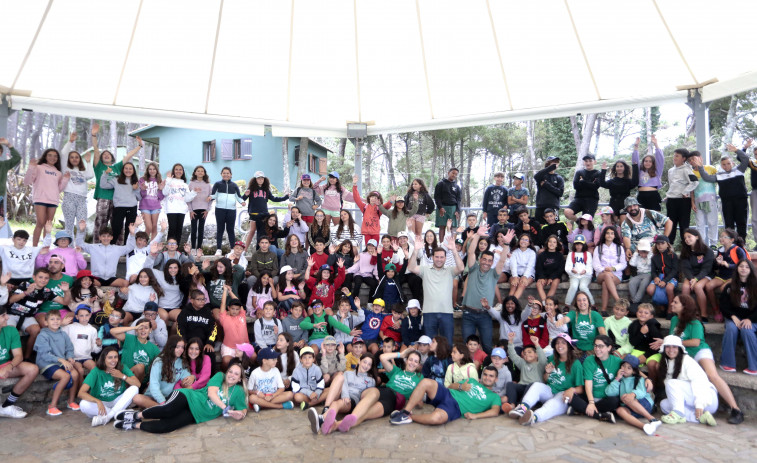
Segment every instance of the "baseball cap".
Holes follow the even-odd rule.
[[[152,311],[157,312],[158,310],[158,304],[152,301],[146,302],[143,311],[144,312],[148,311]]]
[[[614,210],[609,206],[604,206],[600,211],[602,215],[612,215],[614,214]]]
[[[654,241],[656,244],[659,243],[670,243],[670,241],[669,239],[666,235],[662,234],[661,234],[656,236]]]
[[[637,245],[637,250],[640,251],[651,251],[651,245],[649,241],[649,240],[644,239],[646,240],[640,240]]]
[[[256,171],[254,174],[254,178],[265,177],[265,175],[263,171]]]
[[[311,178],[309,174],[303,174],[301,177],[302,180],[308,179],[309,181]]]
[[[408,233],[405,231],[400,231],[397,236],[398,238],[403,237],[408,237]]]
[[[574,239],[574,243],[581,243],[585,244],[586,243],[586,239],[584,235],[580,234],[577,234]]]
[[[560,158],[556,156],[548,156],[545,162],[560,161]]]
[[[322,345],[333,344],[331,345],[335,345],[337,344],[336,340],[334,336],[326,336],[323,341],[322,344]]]
[[[91,313],[92,312],[92,308],[89,305],[85,304],[78,304],[74,313],[78,313],[78,311],[83,309],[86,310]]]
[[[320,266],[319,270],[327,270],[331,271],[331,266],[328,265],[328,264],[324,264]]]
[[[373,305],[378,305],[384,307],[385,307],[385,303],[383,299],[379,298],[375,298],[373,302]]]
[[[544,214],[551,213],[556,214],[556,210],[552,208],[546,208],[543,213]]]
[[[293,270],[292,266],[286,265],[282,267],[281,267],[280,271],[280,275],[285,273],[290,270]]]
[[[266,347],[266,348],[261,349],[258,354],[258,358],[262,360],[267,359],[277,359],[280,355],[270,347]]]
[[[522,180],[524,180],[524,175],[520,173],[517,173],[512,175],[512,178],[516,178]]]
[[[462,245],[464,242],[461,238],[457,238],[455,241],[456,244],[458,244]]]
[[[333,171],[328,174],[328,175],[337,179],[340,179],[340,176],[338,172],[337,171]]]
[[[315,356],[314,350],[310,347],[308,346],[306,346],[302,348],[299,353],[299,356],[302,357],[306,354],[309,354]]]
[[[92,278],[92,274],[90,270],[88,270],[84,269],[86,270],[81,270],[77,272],[76,278],[77,280],[81,278],[88,277]]]
[[[596,160],[596,158],[595,156],[591,154],[587,154],[581,159],[584,160]]]
[[[236,348],[244,353],[249,357],[253,356],[255,351],[253,346],[249,343],[243,343],[241,344],[236,344]]]
[[[247,247],[243,241],[236,241],[234,244],[234,246],[240,246],[244,249]]]
[[[377,247],[377,241],[374,239],[370,239],[366,244],[366,246],[373,245],[371,246]]]
[[[355,344],[365,344],[364,340],[363,339],[359,337],[355,337],[356,338],[353,338],[352,342],[353,346]]]
[[[500,347],[499,347],[492,349],[491,357],[497,356],[503,359],[506,359],[507,357],[506,353],[504,349]]]
[[[396,271],[396,267],[394,264],[390,263],[389,263],[385,265],[384,270],[385,272],[390,270],[395,271]]]
[[[425,335],[422,335],[418,340],[416,343],[419,344],[431,344],[432,340],[429,336]]]
[[[580,218],[585,220],[592,221],[593,221],[593,216],[587,213],[588,214],[583,214]]]
[[[638,368],[640,364],[640,360],[636,357],[630,354],[627,354],[623,357],[622,362],[627,363],[633,368]]]
[[[311,307],[315,307],[317,305],[323,306],[323,301],[319,299],[313,299],[310,304]]]

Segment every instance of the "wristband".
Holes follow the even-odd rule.
[[[401,358],[401,353],[397,353],[397,354],[396,358],[399,359]]]

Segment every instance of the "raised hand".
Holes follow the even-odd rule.
[[[156,255],[160,252],[162,247],[162,243],[157,242],[154,242],[150,243],[150,254]]]
[[[65,292],[69,291],[70,287],[69,283],[65,281],[64,281],[60,283],[59,287],[61,290],[61,291]]]
[[[359,180],[357,175],[353,175],[352,179],[353,185],[357,185],[358,184],[358,180]]]
[[[109,174],[113,172],[112,168],[110,167],[108,167],[105,172],[107,174]]]
[[[507,233],[505,235],[506,243],[509,244],[510,244],[515,237],[515,232],[513,229],[509,229]]]
[[[138,227],[143,224],[144,221],[142,216],[140,215],[136,217],[134,224],[135,227]]]
[[[136,136],[136,140],[139,146],[142,148],[144,147],[144,144],[142,138],[140,136]]]
[[[414,242],[416,251],[417,250],[420,250],[423,245],[423,240],[421,236],[417,235],[416,234]]]
[[[314,266],[315,264],[314,258],[310,257],[307,259],[307,264],[308,268],[310,268]]]
[[[0,138],[0,145],[5,146],[10,146],[10,143],[8,139],[3,137],[4,138]]]
[[[157,298],[157,294],[153,292],[153,293],[150,294],[149,298],[151,302],[155,302]]]
[[[33,158],[31,160],[30,158],[28,165],[31,167],[36,166],[38,162],[37,159]]]
[[[529,338],[534,346],[540,345],[539,344],[539,338],[536,336],[530,336]]]
[[[634,145],[634,147],[637,151],[640,144],[641,138],[639,137],[638,136],[635,140]]]
[[[339,258],[338,260],[337,258],[337,263],[338,267],[343,268],[344,266],[344,260],[343,258]]]
[[[206,260],[203,261],[201,265],[202,270],[207,270],[210,266],[210,261],[206,259]]]
[[[651,137],[651,140],[655,147],[656,148],[658,148],[658,142],[656,138],[656,135],[653,134]]]
[[[602,170],[606,170],[607,168],[607,162],[605,161],[603,161],[602,166],[601,165]]]
[[[100,127],[99,123],[95,122],[94,124],[93,122],[91,134],[93,137],[97,137],[99,133]]]
[[[69,142],[73,143],[74,142],[77,140],[78,136],[78,135],[75,131],[71,133],[70,132],[69,138]]]
[[[728,143],[726,146],[727,150],[731,152],[736,152],[738,148],[732,144]]]
[[[161,230],[165,230],[168,228],[168,224],[166,219],[165,218],[160,220],[159,224],[161,228]]]
[[[478,237],[484,237],[488,236],[489,232],[489,227],[487,223],[482,223],[479,227],[477,233]]]
[[[490,305],[488,299],[484,297],[485,298],[481,298],[480,303],[483,309],[488,309]]]
[[[45,232],[45,234],[49,234],[52,232],[53,228],[53,224],[51,220],[48,220],[45,224],[44,228]],[[85,228],[86,226],[86,221],[85,223]],[[83,219],[82,222],[84,222]]]

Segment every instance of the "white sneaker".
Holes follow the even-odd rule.
[[[107,415],[96,415],[96,416],[92,418],[91,426],[93,427],[106,425],[109,420]]]
[[[658,420],[654,420],[654,421],[648,423],[644,425],[643,424],[643,429],[646,434],[650,436],[654,435],[658,428],[662,423],[662,422]]]
[[[6,407],[0,407],[0,416],[4,417],[15,418],[23,418],[27,416],[27,412],[15,405],[10,405]]]
[[[220,249],[218,249],[215,253],[214,255],[217,257],[223,256],[222,255],[222,250]]]

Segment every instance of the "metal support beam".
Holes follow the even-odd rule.
[[[354,167],[354,172],[358,179],[357,188],[360,195],[362,198],[362,183],[363,179],[362,170],[362,152],[363,138],[355,138],[354,141],[355,150]],[[362,214],[359,210],[356,215],[355,219],[358,223],[362,223]]]
[[[710,103],[702,103],[702,88],[688,89],[687,104],[692,110],[694,114],[697,149],[702,155],[705,164],[709,165],[711,161],[710,145],[709,140],[710,133],[709,126],[709,107]]]
[[[7,101],[7,97],[0,95],[0,138],[7,138],[7,124],[9,116],[15,111],[10,109]]]

